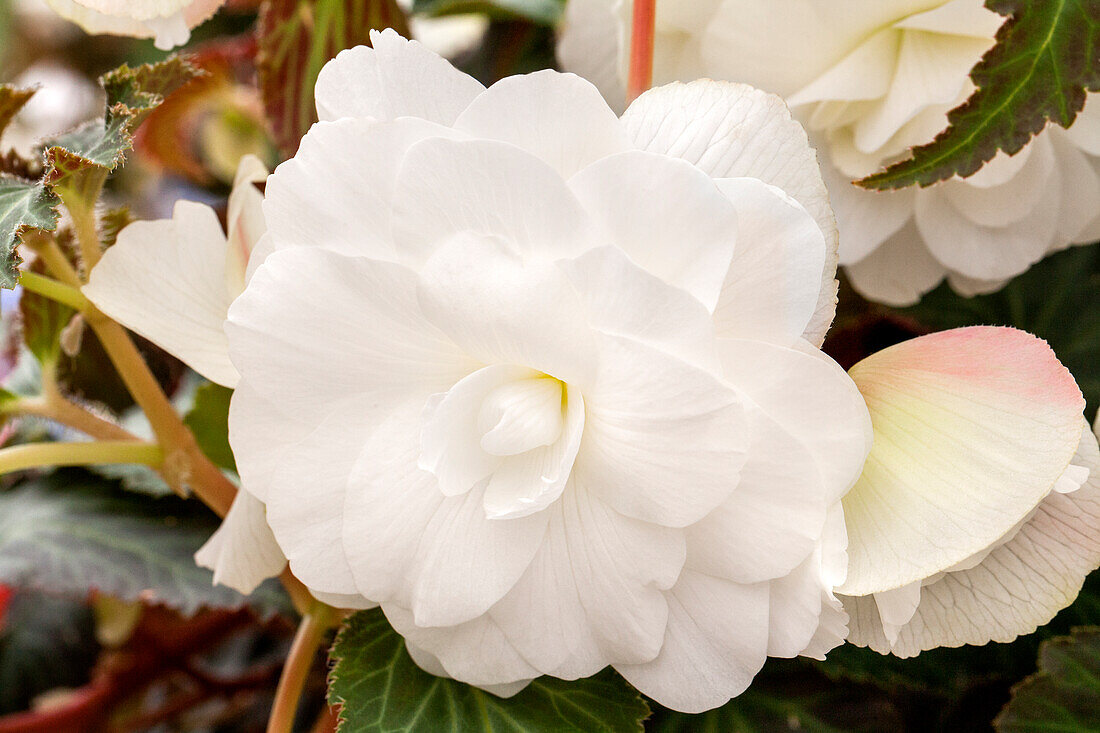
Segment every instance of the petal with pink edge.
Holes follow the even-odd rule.
[[[848,578],[839,591],[849,595],[863,595],[896,589],[942,572],[988,547],[1016,525],[1043,500],[1065,470],[1078,448],[1084,400],[1075,382],[1043,340],[1008,328],[978,327],[935,333],[890,347],[864,360],[849,371],[870,409],[875,441],[861,477],[843,500],[850,542]]]

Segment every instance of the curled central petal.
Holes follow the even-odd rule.
[[[560,381],[547,375],[542,375],[534,378],[523,379],[501,385],[490,392],[482,404],[478,419],[478,430],[482,433],[480,445],[488,453],[499,456],[514,456],[538,447],[551,445],[561,436],[563,425],[563,386]]]

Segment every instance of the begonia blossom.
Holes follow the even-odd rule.
[[[926,143],[947,126],[947,112],[962,103],[975,89],[967,74],[989,48],[1003,18],[976,0],[701,0],[658,3],[654,76],[657,83],[707,77],[748,83],[783,96],[809,131],[822,156],[822,165],[841,233],[840,256],[854,286],[870,298],[895,305],[910,304],[946,278],[962,295],[993,291],[1051,251],[1100,237],[1100,106],[1090,101],[1069,130],[1051,125],[1013,157],[1001,153],[976,174],[930,186],[890,192],[869,192],[850,183],[905,157],[910,146]],[[570,0],[559,52],[563,66],[594,81],[614,104],[622,104],[631,0]]]
[[[358,608],[379,604],[423,668],[508,695],[541,674],[578,679],[611,664],[642,691],[674,709],[696,711],[717,706],[745,689],[767,656],[822,655],[844,638],[844,616],[829,589],[844,578],[844,536],[839,501],[861,471],[871,430],[867,409],[847,374],[817,349],[834,312],[836,235],[814,154],[780,99],[742,85],[706,81],[651,90],[618,119],[590,83],[551,70],[502,80],[488,89],[418,44],[389,31],[372,34],[372,46],[345,50],[322,70],[315,93],[321,120],[267,182],[264,210],[269,254],[231,308],[227,326],[233,363],[241,375],[230,408],[230,438],[244,484],[267,506],[267,518],[294,574],[318,597],[339,597]]]
[[[1087,574],[1100,566],[1100,453],[1096,437],[1082,416],[1085,402],[1074,380],[1043,341],[1022,332],[1004,328],[976,327],[939,333],[911,340],[872,355],[849,371],[866,400],[874,427],[874,444],[860,480],[842,501],[850,540],[848,578],[837,590],[851,616],[849,641],[906,658],[933,647],[1010,641],[1046,623],[1075,599]]]
[[[254,184],[266,180],[268,172],[255,156],[242,157],[227,207],[228,234],[223,232],[216,213],[206,205],[185,201],[177,202],[172,220],[138,221],[124,228],[92,272],[83,293],[105,313],[165,349],[211,381],[231,388],[240,379],[229,358],[224,326],[230,302],[244,290],[245,283],[263,257],[255,248],[265,229],[261,207],[262,195]],[[263,505],[244,487],[238,493],[222,526],[195,556],[198,563],[215,571],[215,581],[246,593],[285,567],[286,560],[268,529]]]
[[[153,39],[157,48],[168,51],[189,41],[191,29],[209,19],[227,0],[45,0],[61,16],[77,24],[90,34],[109,34]]]

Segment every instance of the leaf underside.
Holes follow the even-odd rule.
[[[626,733],[642,731],[642,721],[650,714],[647,705],[637,693],[610,669],[591,678],[569,682],[547,677],[536,679],[515,696],[505,699],[455,681],[433,676],[418,668],[407,652],[402,637],[392,630],[380,608],[352,615],[338,636],[330,654],[334,664],[330,676],[329,703],[340,707],[340,733]]]
[[[1014,687],[1011,700],[993,723],[999,733],[1034,733],[1070,731],[1100,731],[1100,627],[1087,627],[1074,630],[1070,636],[1051,639],[1040,645],[1039,671]]]
[[[1010,18],[1000,28],[995,45],[969,74],[977,88],[971,98],[948,114],[949,126],[930,143],[913,149],[911,157],[857,182],[862,187],[874,190],[889,190],[917,184],[925,186],[957,176],[971,176],[1002,150],[1011,156],[1019,151],[1051,121],[1068,128],[1084,105],[1087,91],[1100,91],[1100,4],[1093,0],[986,0],[986,7]]]
[[[213,585],[211,572],[196,565],[192,556],[220,524],[217,518],[200,504],[171,497],[155,499],[122,491],[116,484],[80,470],[60,470],[0,492],[0,583],[61,595],[84,597],[93,589],[121,599],[162,603],[189,615],[204,607],[237,608],[250,604],[265,613],[288,611],[288,602],[278,585],[268,581],[247,598],[226,587]]]
[[[264,0],[258,22],[259,45],[257,63],[261,94],[276,143],[288,157],[294,154],[302,137],[317,118],[313,93],[316,80],[323,65],[340,51],[358,45],[369,45],[370,29],[393,28],[408,38],[409,32],[404,14],[393,0]]]

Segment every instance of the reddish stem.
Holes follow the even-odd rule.
[[[627,89],[627,103],[631,102],[651,87],[653,75],[654,42],[656,18],[656,0],[634,0],[631,37],[630,60]]]

